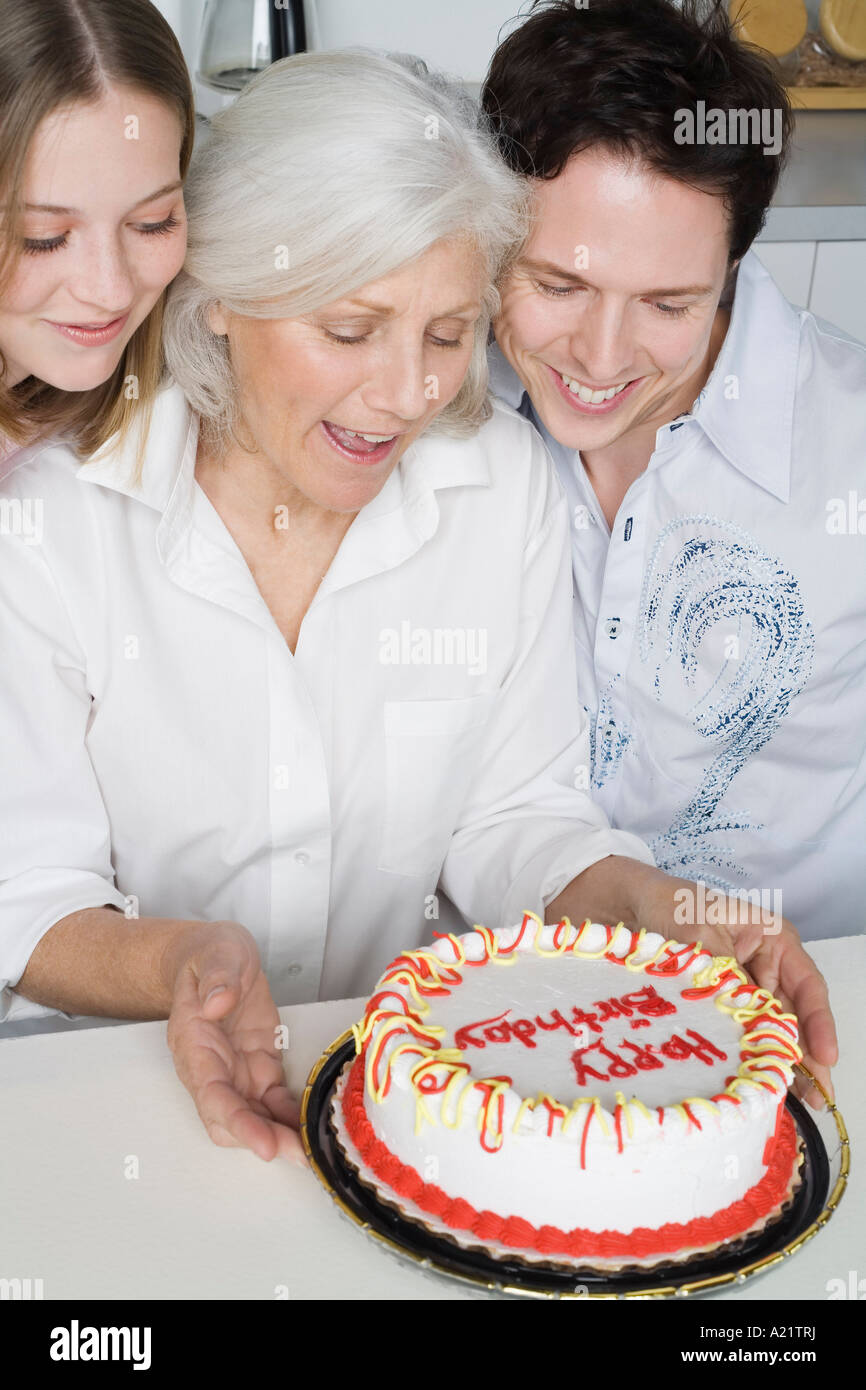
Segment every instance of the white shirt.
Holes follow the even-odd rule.
[[[713,370],[691,411],[658,430],[650,464],[630,486],[609,529],[578,452],[559,444],[542,426],[517,375],[495,345],[490,351],[493,390],[535,423],[553,455],[570,504],[578,686],[590,719],[593,760],[592,789],[615,826],[625,826],[648,840],[659,867],[721,891],[760,890],[762,907],[783,912],[806,938],[830,937],[864,930],[866,815],[866,346],[786,301],[756,256],[749,252],[739,266],[729,328]]]
[[[135,441],[121,455],[79,465],[64,446],[46,448],[11,473],[0,489],[6,522],[0,535],[0,821],[0,986],[4,1018],[47,1013],[11,991],[37,942],[54,923],[75,910],[109,903],[143,916],[240,921],[253,933],[277,1004],[365,994],[394,954],[450,927],[435,918],[437,883],[470,925],[514,923],[526,907],[539,911],[587,866],[612,853],[653,861],[636,837],[616,833],[576,783],[589,760],[587,723],[579,711],[571,640],[567,509],[549,457],[532,426],[501,404],[473,439],[426,436],[408,450],[379,493],[354,519],[303,621],[293,657],[230,534],[194,477],[198,424],[176,385],[157,397],[140,490],[129,485]]]
[[[22,446],[14,443],[5,436],[0,433],[0,481],[24,460],[25,448],[32,452],[39,446]]]

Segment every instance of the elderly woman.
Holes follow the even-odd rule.
[[[0,894],[0,986],[7,1020],[43,1015],[167,1018],[176,1065],[216,1143],[249,1146],[264,1159],[300,1152],[276,1044],[277,1004],[362,994],[393,955],[443,929],[448,897],[467,923],[508,924],[526,908],[670,927],[670,884],[637,838],[611,830],[583,791],[589,747],[576,713],[566,509],[539,436],[514,411],[487,401],[484,355],[496,279],[524,232],[523,192],[461,108],[396,62],[359,54],[314,54],[272,66],[217,121],[188,183],[190,254],[169,306],[165,341],[171,377],[134,434],[80,467],[65,448],[48,448],[4,483],[5,505],[39,513],[38,542],[4,536],[0,581],[3,842]]]

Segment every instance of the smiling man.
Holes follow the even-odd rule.
[[[786,301],[749,247],[761,229],[793,131],[789,104],[767,60],[735,40],[721,3],[595,0],[586,8],[558,0],[538,6],[495,54],[481,99],[509,164],[533,181],[535,227],[504,290],[491,357],[492,388],[534,422],[551,450],[571,506],[577,657],[592,741],[592,768],[576,770],[616,825],[635,831],[650,844],[659,867],[707,886],[702,898],[681,903],[683,924],[709,920],[727,893],[751,896],[739,906],[767,921],[782,913],[809,939],[862,931],[866,807],[866,347]],[[780,131],[778,145],[766,146],[766,130]]]

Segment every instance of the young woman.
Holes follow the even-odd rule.
[[[182,188],[194,140],[194,104],[185,61],[169,25],[147,0],[0,0],[0,477],[21,461],[21,447],[52,435],[64,437],[86,456],[128,423],[153,396],[161,373],[161,325],[164,290],[180,269],[185,254],[186,228]]]

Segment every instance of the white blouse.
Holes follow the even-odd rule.
[[[491,419],[469,440],[427,435],[408,450],[376,498],[356,516],[305,616],[293,657],[230,534],[194,477],[198,423],[177,386],[169,383],[156,399],[141,486],[130,485],[135,444],[83,466],[61,445],[29,455],[0,485],[0,1019],[65,1017],[12,993],[37,942],[58,920],[79,909],[111,903],[131,915],[241,922],[253,933],[277,1004],[362,995],[396,953],[459,925],[452,902],[468,924],[504,925],[545,906],[585,867],[612,853],[654,862],[643,842],[611,828],[588,794],[589,730],[576,691],[567,506],[547,451],[532,426],[498,401]]]
[[[14,443],[4,435],[0,433],[0,481],[23,461],[24,447]]]

